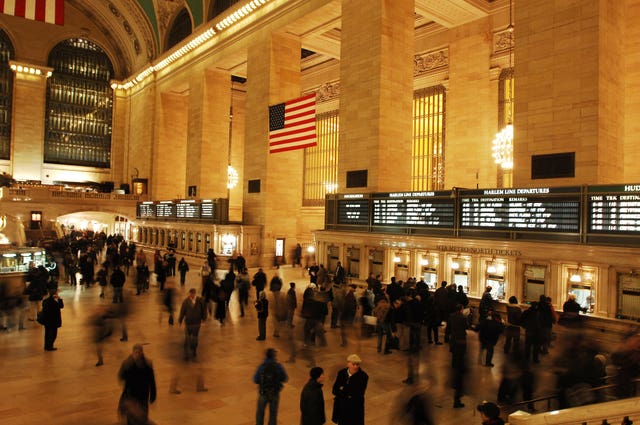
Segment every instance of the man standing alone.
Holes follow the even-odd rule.
[[[198,336],[200,328],[202,322],[206,320],[207,314],[205,306],[200,297],[196,297],[196,290],[193,288],[189,290],[189,294],[182,304],[179,316],[179,324],[181,325],[184,319],[185,325],[184,358],[186,362],[191,358],[195,359],[198,342]]]

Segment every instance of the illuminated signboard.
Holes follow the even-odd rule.
[[[515,231],[534,231],[580,233],[580,187],[561,187],[559,188],[529,188],[507,189],[461,190],[460,195],[461,208],[460,215],[460,228]]]
[[[369,225],[369,199],[364,197],[362,194],[345,194],[340,196],[340,198],[337,202],[338,213],[337,224],[358,225]]]
[[[175,218],[176,211],[175,206],[172,202],[166,201],[162,201],[156,204],[156,218],[160,219],[167,218]]]
[[[194,219],[200,219],[200,205],[194,201],[190,202],[181,202],[176,205],[176,218],[189,220]]]
[[[149,218],[155,218],[155,205],[151,202],[146,202],[144,203],[139,203],[137,206],[137,217],[142,219]]]
[[[622,185],[592,186],[588,188],[588,214],[589,220],[588,231],[591,233],[616,233],[623,234],[627,233],[640,234],[640,184],[633,184],[631,185]]]
[[[441,192],[412,192],[378,193],[372,195],[373,208],[372,217],[374,226],[409,226],[454,228],[454,201],[451,196],[451,192],[439,191]]]

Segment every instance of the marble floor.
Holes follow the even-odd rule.
[[[31,320],[24,331],[0,332],[0,423],[4,425],[34,424],[95,425],[118,423],[116,408],[121,389],[117,374],[120,365],[136,343],[144,344],[145,355],[153,361],[158,389],[157,402],[150,408],[150,418],[159,425],[247,425],[255,423],[257,388],[251,379],[267,348],[278,348],[278,358],[285,366],[289,379],[281,394],[279,424],[294,425],[299,424],[299,399],[301,390],[308,378],[309,360],[301,352],[295,363],[284,363],[290,356],[291,346],[286,337],[274,338],[271,318],[267,324],[267,341],[256,341],[257,331],[256,313],[251,307],[245,317],[240,318],[235,293],[231,301],[229,318],[224,326],[209,319],[201,329],[198,363],[185,364],[182,359],[183,328],[168,325],[166,313],[162,314],[159,289],[152,287],[149,292],[136,297],[132,290],[134,274],[132,269],[124,290],[133,308],[126,322],[129,340],[121,343],[118,327],[104,346],[104,366],[96,367],[96,356],[91,318],[101,306],[111,306],[109,297],[99,298],[99,287],[84,289],[62,285],[60,293],[64,300],[63,321],[56,343],[58,352],[43,352],[43,328]],[[347,354],[356,353],[363,359],[362,367],[370,376],[366,397],[366,425],[398,424],[396,410],[411,391],[426,390],[432,396],[436,424],[482,423],[474,407],[483,400],[495,400],[502,365],[501,342],[497,348],[493,368],[482,367],[475,361],[478,350],[477,337],[472,333],[468,336],[471,370],[467,380],[467,395],[463,398],[466,408],[452,409],[453,393],[448,384],[450,357],[447,345],[424,345],[420,358],[420,383],[410,388],[401,382],[406,376],[406,359],[402,351],[387,355],[377,354],[375,337],[363,338],[352,336],[347,347],[341,347],[339,329],[327,329],[328,346],[313,352],[316,364],[324,368],[327,379],[324,389],[327,417],[330,418],[332,407],[331,386],[338,370],[345,366]],[[278,272],[286,283],[296,280],[299,298],[308,281],[300,269],[285,268],[267,271],[268,278]],[[183,299],[188,288],[200,286],[197,272],[190,271],[184,291],[180,289],[177,304]],[[197,376],[203,376],[208,392],[196,392]],[[178,379],[181,394],[169,394],[171,379]],[[537,394],[544,393],[549,380],[543,379]],[[546,370],[545,364],[551,360],[543,357],[540,371]]]

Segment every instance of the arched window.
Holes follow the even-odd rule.
[[[324,206],[325,194],[330,193],[335,193],[338,188],[337,184],[338,172],[339,116],[339,110],[335,110],[318,114],[316,118],[317,140],[317,146],[304,149],[303,199],[303,206]]]
[[[513,125],[514,111],[514,72],[513,68],[502,69],[499,78],[498,109],[498,128],[502,129],[509,124]],[[513,171],[510,167],[506,169],[498,165],[497,180],[497,187],[502,188],[508,188],[512,187],[513,175]]]
[[[239,0],[214,0],[211,4],[209,9],[208,20],[210,20],[216,17],[224,12],[233,5],[239,2]]]
[[[444,86],[440,85],[419,90],[414,92],[413,107],[413,132],[412,155],[412,191],[435,190],[442,190],[444,186],[444,157],[445,135],[446,93]]]
[[[178,14],[175,18],[172,25],[167,37],[166,51],[187,37],[192,33],[192,23],[191,18],[186,8],[183,8]]]
[[[113,74],[112,64],[104,51],[97,45],[87,40],[75,38],[61,42],[53,48],[49,56],[48,65],[53,68],[53,72],[47,83],[47,94],[44,151],[44,162],[105,168],[110,166],[112,124],[113,92],[109,84]]]
[[[14,59],[14,52],[13,47],[6,33],[0,30],[0,159],[10,159],[11,131],[12,96],[14,75],[9,65],[9,60]]]

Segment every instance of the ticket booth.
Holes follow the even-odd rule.
[[[490,285],[491,289],[492,299],[501,301],[505,299],[506,293],[505,279],[506,273],[506,261],[499,259],[493,258],[485,262],[485,288]]]
[[[546,285],[547,267],[543,265],[532,265],[528,264],[524,266],[524,279],[523,298],[523,302],[531,303],[531,302],[539,300],[540,295],[546,294]]]
[[[181,250],[185,250],[186,246],[186,234],[185,232],[181,232],[180,235],[180,248]]]
[[[383,276],[384,255],[384,251],[375,249],[369,250],[369,266],[368,271],[375,276],[379,275]]]
[[[454,283],[457,287],[461,285],[465,293],[469,293],[470,285],[470,271],[471,265],[470,258],[465,256],[459,256],[455,257],[449,257],[449,267],[451,275],[451,283]]]
[[[595,269],[579,265],[575,268],[568,268],[567,280],[568,293],[576,295],[576,300],[581,307],[586,308],[589,313],[593,312],[595,307]]]
[[[438,281],[437,268],[439,262],[437,254],[423,253],[419,254],[420,274],[420,278],[428,285],[429,289],[433,290],[437,289],[438,285]]]
[[[195,251],[196,253],[200,253],[201,252],[202,240],[202,235],[201,233],[197,233],[196,236],[196,242]]]
[[[409,265],[410,261],[409,256],[409,252],[405,251],[398,251],[394,253],[393,261],[394,267],[394,274],[396,281],[401,281],[406,282],[410,276],[409,275]]]
[[[219,253],[224,256],[232,256],[234,251],[237,249],[237,236],[231,233],[227,233],[220,236],[220,246]],[[281,248],[284,249],[284,246]]]
[[[207,253],[209,249],[210,247],[211,249],[211,235],[208,233],[206,233],[204,237],[204,250],[203,252]]]
[[[637,273],[632,271],[631,273],[618,273],[617,277],[618,287],[618,305],[617,318],[636,320],[640,320],[640,275]]]
[[[360,277],[360,247],[348,247],[346,250],[346,261],[345,270],[348,276],[356,278]]]

